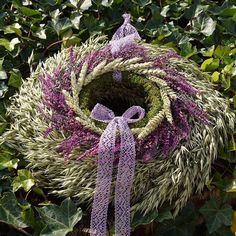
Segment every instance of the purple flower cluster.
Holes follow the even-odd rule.
[[[46,73],[40,76],[40,80],[43,93],[43,106],[51,110],[52,115],[44,114],[43,109],[41,113],[51,126],[45,132],[45,136],[49,135],[52,131],[63,131],[68,138],[63,141],[57,148],[57,151],[63,154],[67,160],[74,149],[78,148],[85,151],[79,154],[78,159],[96,155],[98,151],[99,136],[92,131],[84,127],[76,119],[76,114],[66,103],[62,90],[66,90],[71,93],[71,87],[70,76],[72,71],[79,74],[84,62],[88,62],[88,72],[91,72],[101,61],[106,60],[109,62],[117,58],[130,59],[136,57],[141,57],[143,62],[152,60],[154,68],[160,68],[166,72],[166,76],[163,78],[174,91],[181,95],[183,93],[190,96],[194,96],[199,92],[188,83],[183,75],[169,65],[169,58],[175,58],[180,59],[180,56],[172,51],[155,58],[148,57],[148,49],[134,42],[124,46],[116,53],[112,55],[109,44],[99,50],[95,50],[91,52],[82,59],[79,64],[76,63],[77,57],[76,53],[72,47],[69,51],[69,62],[65,70],[60,65],[56,68],[52,75]],[[157,129],[144,140],[140,141],[136,141],[137,157],[144,160],[152,159],[158,154],[162,154],[165,158],[177,147],[182,140],[187,138],[190,132],[189,117],[193,117],[203,122],[207,122],[207,114],[200,109],[196,104],[190,101],[181,100],[181,96],[176,100],[171,102],[171,109],[174,120],[172,125],[165,119],[157,128]],[[119,152],[119,144],[117,144],[116,152]]]
[[[68,71],[62,71],[61,67],[59,66],[52,75],[46,74],[39,76],[43,93],[43,106],[51,110],[52,114],[51,116],[45,113],[42,108],[40,110],[43,116],[51,125],[45,132],[45,136],[48,136],[53,130],[59,131],[63,131],[67,133],[69,137],[61,143],[57,149],[60,152],[64,155],[65,159],[67,159],[74,148],[84,145],[88,146],[98,142],[100,137],[90,130],[89,130],[84,127],[75,119],[76,115],[74,111],[66,104],[65,98],[62,92],[63,89],[70,91],[71,89],[69,75]]]
[[[180,72],[173,68],[169,66],[169,59],[172,58],[181,59],[181,57],[179,55],[172,51],[170,51],[156,58],[155,57],[153,64],[154,64],[154,68],[158,68],[163,70],[166,72],[166,76],[163,78],[168,84],[171,88],[180,93],[185,93],[191,96],[196,96],[196,95],[198,92],[198,90],[196,89],[187,82],[183,74],[180,73]]]
[[[193,117],[199,120],[204,123],[208,123],[208,115],[203,111],[197,107],[197,105],[190,101],[184,101],[180,99],[176,99],[171,105],[171,109],[173,117],[173,124],[170,123],[165,119],[152,134],[149,135],[147,139],[143,141],[138,145],[143,149],[139,151],[139,155],[141,154],[143,160],[147,161],[154,158],[158,154],[167,157],[169,153],[175,150],[181,141],[187,138],[190,132],[189,117]]]
[[[139,57],[143,58],[143,61],[146,61],[148,57],[147,56],[147,49],[144,47],[135,43],[131,43],[127,45],[126,45],[119,50],[119,52],[118,52],[113,55],[112,55],[111,51],[111,47],[109,44],[103,48],[99,50],[95,50],[89,53],[81,62],[76,71],[78,73],[79,73],[82,67],[83,63],[88,63],[88,72],[90,72],[101,62],[105,60],[109,62],[117,58],[122,58],[125,60],[127,60],[135,57]],[[75,56],[71,56],[71,58],[75,58]],[[70,53],[70,54],[74,55],[71,53]]]

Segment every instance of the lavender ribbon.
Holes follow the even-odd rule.
[[[107,127],[101,136],[99,144],[98,162],[96,186],[92,209],[90,228],[90,235],[105,236],[107,227],[107,217],[110,192],[112,180],[112,175],[116,138],[117,131],[119,131],[120,137],[120,155],[116,180],[115,199],[115,230],[117,236],[126,236],[130,235],[131,228],[130,227],[130,194],[133,181],[135,166],[135,160],[136,154],[134,137],[127,123],[133,123],[142,119],[145,114],[145,110],[139,106],[132,106],[121,116],[115,117],[113,111],[98,103],[93,109],[91,113],[92,118],[98,121],[108,123]],[[138,119],[131,118],[138,113]]]
[[[141,38],[137,31],[135,27],[131,25],[131,15],[126,13],[122,15],[122,16],[124,20],[123,24],[120,26],[114,34],[110,42],[111,48],[111,52],[114,57],[119,53],[120,49],[125,46],[131,43],[135,42],[135,40],[141,40]],[[117,81],[121,81],[122,77],[121,71],[115,71],[113,74],[113,78]]]

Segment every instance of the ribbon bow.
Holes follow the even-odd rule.
[[[114,158],[116,135],[117,131],[119,131],[120,137],[120,155],[116,180],[115,199],[115,230],[117,236],[125,236],[130,235],[130,193],[133,181],[135,166],[135,159],[136,155],[135,148],[135,143],[133,135],[127,123],[134,123],[144,118],[145,110],[139,106],[132,106],[121,116],[115,117],[113,111],[100,104],[96,104],[91,113],[91,117],[96,120],[103,122],[108,123],[107,127],[101,136],[99,144],[98,161],[96,186],[92,209],[90,228],[90,235],[102,236],[106,236],[107,220],[107,216],[112,178],[112,174]],[[138,113],[138,118],[132,120],[132,117]]]

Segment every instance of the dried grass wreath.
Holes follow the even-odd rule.
[[[226,100],[207,81],[207,74],[202,73],[194,63],[182,58],[173,51],[167,48],[142,42],[136,30],[130,23],[130,16],[125,14],[123,24],[114,35],[111,41],[106,41],[106,36],[93,37],[81,46],[63,50],[40,65],[30,78],[24,81],[19,93],[12,98],[12,104],[7,110],[13,122],[9,130],[2,137],[7,144],[15,147],[23,154],[29,163],[29,167],[40,185],[46,188],[53,194],[65,197],[70,196],[92,209],[91,224],[91,235],[106,235],[108,205],[115,206],[115,227],[117,235],[130,235],[130,214],[140,211],[146,214],[168,203],[176,215],[194,191],[201,191],[208,180],[212,163],[215,159],[219,150],[227,145],[227,134],[234,129],[234,114],[230,111]]]

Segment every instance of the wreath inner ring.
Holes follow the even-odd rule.
[[[158,69],[158,70],[152,68],[152,62],[140,63],[141,58],[133,58],[129,60],[123,61],[122,57],[107,63],[106,60],[100,63],[90,72],[88,70],[88,65],[85,61],[83,64],[80,73],[76,75],[73,70],[71,73],[71,92],[63,90],[63,93],[65,97],[67,105],[77,114],[76,120],[78,120],[81,124],[99,134],[102,134],[105,128],[97,124],[91,119],[85,106],[81,105],[82,96],[84,88],[95,81],[102,77],[106,76],[108,74],[118,70],[123,72],[125,74],[133,74],[137,76],[146,75],[143,77],[143,82],[155,95],[159,101],[156,104],[158,108],[155,112],[151,113],[148,118],[143,121],[144,126],[137,124],[138,127],[130,127],[133,134],[137,135],[138,139],[143,139],[156,129],[165,117],[172,124],[171,104],[170,100],[174,100],[176,96],[173,90],[169,87],[165,81],[159,78],[164,76],[164,72]],[[87,107],[91,109],[91,106]],[[147,121],[145,125],[145,120]],[[158,105],[161,103],[161,106]]]

